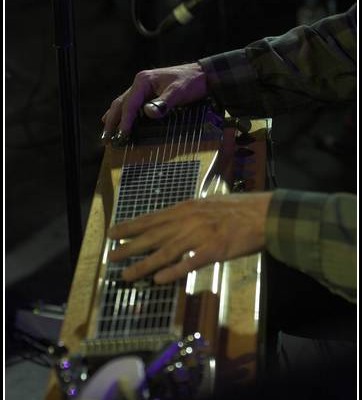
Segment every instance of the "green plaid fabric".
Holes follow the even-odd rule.
[[[348,12],[326,18],[311,26],[300,26],[281,36],[265,38],[249,45],[242,49],[223,53],[199,60],[200,65],[206,73],[209,87],[213,94],[227,109],[231,115],[272,116],[316,103],[327,104],[356,101],[357,39],[357,7],[355,4]]]
[[[326,18],[311,26],[300,26],[279,37],[264,38],[241,49],[198,60],[206,74],[209,87],[214,96],[224,105],[231,115],[272,116],[316,103],[325,104],[356,102],[357,61],[357,4],[344,13]],[[283,190],[276,190],[273,196],[268,216],[266,238],[267,248],[275,258],[310,275],[326,286],[333,292],[342,296],[352,302],[356,302],[356,250],[357,214],[356,197],[348,194],[329,195],[325,194]]]
[[[345,193],[338,193],[334,195],[279,189],[274,192],[268,213],[266,232],[266,246],[268,250],[274,257],[288,265],[297,269],[311,276],[326,286],[333,292],[342,296],[352,302],[356,302],[357,286],[357,259],[356,255],[357,229],[357,211],[356,196]]]

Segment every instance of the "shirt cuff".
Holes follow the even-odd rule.
[[[318,193],[314,193],[290,190],[279,189],[274,192],[268,211],[266,229],[266,246],[268,251],[277,259],[288,265],[304,272],[313,271],[313,275],[322,275],[321,266],[320,229],[321,231],[321,218],[323,206],[329,195]]]
[[[339,295],[352,302],[356,301],[356,202],[355,196],[341,193],[334,195],[279,189],[273,193],[267,216],[266,229],[266,249],[277,259],[287,265],[305,273],[327,287],[332,292]]]
[[[222,103],[231,115],[236,116],[246,115],[251,116],[265,116],[265,112],[262,106],[262,102],[259,93],[256,72],[251,65],[247,57],[245,49],[240,49],[197,60],[206,75],[208,87],[217,100]]]

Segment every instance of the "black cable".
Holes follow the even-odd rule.
[[[46,139],[42,141],[36,141],[33,129],[31,128],[31,124],[35,122],[34,117],[32,112],[34,100],[44,83],[44,79],[48,60],[48,52],[49,46],[47,40],[44,40],[42,53],[39,70],[39,73],[32,88],[31,89],[25,104],[21,109],[15,112],[14,118],[8,117],[6,123],[8,126],[13,122],[19,122],[23,126],[25,134],[26,134],[28,143],[19,145],[13,144],[9,144],[7,140],[5,143],[5,149],[20,150],[35,149],[44,146],[53,145],[60,142],[60,134],[50,137],[48,134]],[[55,123],[53,127],[48,127],[46,131],[52,131],[56,130],[57,126]],[[45,28],[41,36],[46,39],[47,28]],[[13,79],[17,79],[15,75]],[[10,71],[11,73],[11,66]]]
[[[193,10],[198,8],[202,4],[204,0],[189,0],[182,2],[169,13],[158,25],[154,30],[147,29],[139,19],[137,15],[137,9],[136,0],[131,0],[131,10],[132,20],[138,32],[142,35],[146,37],[151,38],[155,37],[168,30],[172,27],[176,25],[184,25],[193,19]]]
[[[270,128],[267,121],[266,136],[266,145],[267,161],[266,159],[267,165],[267,173],[268,173],[270,189],[274,189],[278,187],[278,182],[276,176],[275,162],[274,147],[274,142],[272,138],[272,129],[270,125]]]
[[[45,367],[52,367],[52,362],[50,357],[48,354],[48,348],[56,344],[47,339],[34,337],[34,336],[18,328],[14,328],[11,336],[14,341],[15,339],[16,350],[21,353],[16,355],[21,359],[15,360],[9,360],[6,364],[6,366],[10,366],[22,360],[30,361],[38,365]]]
[[[134,25],[138,32],[143,36],[150,38],[157,37],[161,33],[165,26],[167,21],[166,17],[154,30],[150,30],[144,26],[142,22],[139,19],[137,15],[137,7],[136,0],[131,0],[131,14]]]

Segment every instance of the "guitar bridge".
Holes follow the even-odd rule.
[[[179,336],[175,334],[166,334],[162,335],[149,335],[134,337],[107,339],[88,339],[82,342],[80,347],[80,351],[82,355],[88,358],[96,356],[113,356],[117,354],[137,353],[148,352],[159,352],[172,341],[178,340]]]

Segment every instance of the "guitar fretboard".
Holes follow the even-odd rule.
[[[174,283],[166,285],[155,285],[150,277],[134,283],[124,282],[121,278],[121,271],[144,256],[131,257],[121,262],[111,262],[107,263],[98,319],[97,337],[103,339],[108,338],[127,337],[139,335],[155,335],[168,333],[175,317],[178,288],[178,284]],[[199,173],[200,162],[196,160],[187,161],[143,164],[139,165],[128,165],[123,168],[120,185],[120,190],[115,217],[115,223],[130,219],[142,214],[173,205],[181,201],[194,197]],[[112,248],[116,247],[118,243],[113,241]]]

